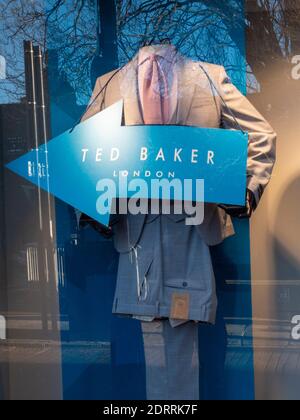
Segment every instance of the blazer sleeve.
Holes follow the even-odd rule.
[[[227,106],[222,102],[221,123],[223,127],[229,129],[238,129],[237,123],[249,136],[248,151],[247,174],[247,186],[254,194],[257,204],[270,180],[275,162],[276,156],[276,134],[270,125],[241,92],[235,87],[226,73],[225,69],[222,66],[219,81],[220,91]]]
[[[103,95],[101,82],[100,77],[96,80],[96,81],[94,89],[88,105],[84,114],[81,119],[81,123],[82,122],[90,118],[102,110],[103,108],[104,95]]]

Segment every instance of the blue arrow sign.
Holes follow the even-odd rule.
[[[108,179],[115,182],[116,186],[115,198],[129,198],[138,194],[129,191],[119,190],[120,178],[126,178],[127,182],[139,178],[146,182],[149,187],[147,194],[141,192],[141,198],[156,198],[167,199],[161,191],[159,196],[152,196],[150,185],[153,179],[163,178],[189,180],[204,179],[204,202],[244,205],[245,201],[248,136],[239,131],[181,126],[122,126],[123,101],[120,101],[77,126],[73,131],[67,131],[37,149],[31,151],[7,165],[10,170],[102,223],[108,225],[110,213],[99,214],[96,204],[100,194],[98,186],[100,180]],[[175,191],[173,199],[182,200]],[[191,200],[197,201],[197,196],[192,192]]]

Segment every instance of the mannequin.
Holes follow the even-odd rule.
[[[123,68],[99,78],[96,83],[92,98],[83,119],[89,118],[119,100],[124,99],[125,125],[186,125],[215,128],[240,129],[249,133],[246,203],[245,207],[210,204],[206,204],[204,223],[200,226],[185,226],[186,214],[174,214],[124,215],[116,218],[108,228],[103,228],[83,214],[80,219],[82,227],[89,223],[102,234],[114,237],[115,246],[120,255],[117,284],[112,313],[140,320],[144,342],[148,399],[183,400],[199,400],[198,322],[215,324],[217,303],[214,274],[210,254],[210,247],[218,244],[235,233],[230,216],[250,219],[270,178],[275,160],[275,144],[276,134],[265,120],[231,82],[223,67],[205,63],[197,63],[182,57],[175,47],[167,43],[143,47],[132,61]],[[160,336],[160,346],[153,346],[149,337]]]

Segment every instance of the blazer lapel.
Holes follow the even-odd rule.
[[[194,97],[196,86],[194,82],[194,75],[196,68],[195,64],[191,60],[187,60],[182,57],[178,63],[178,105],[176,119],[176,125],[186,125],[189,115],[191,107]]]
[[[139,125],[143,124],[143,119],[142,112],[140,107],[140,103],[138,91],[138,78],[137,74],[138,70],[138,55],[136,55],[131,62],[129,62],[119,74],[119,78],[120,94],[124,101],[124,105],[125,125]]]

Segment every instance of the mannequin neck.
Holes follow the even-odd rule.
[[[154,45],[146,46],[141,48],[139,51],[139,55],[140,59],[144,59],[146,57],[150,55],[157,55],[166,59],[168,59],[168,61],[174,61],[174,60],[178,53],[177,49],[175,46],[168,44],[156,44]]]

